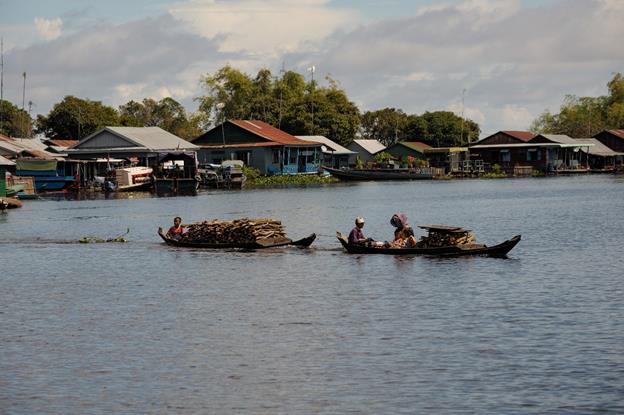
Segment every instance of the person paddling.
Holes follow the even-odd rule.
[[[364,226],[365,220],[361,217],[357,217],[355,220],[355,226],[350,233],[348,239],[349,244],[361,244],[367,242],[368,240],[364,235],[362,230]]]

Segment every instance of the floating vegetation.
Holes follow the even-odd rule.
[[[128,227],[125,233],[113,238],[104,239],[97,237],[84,237],[77,242],[85,244],[90,243],[125,243],[129,241],[124,237],[131,231]]]

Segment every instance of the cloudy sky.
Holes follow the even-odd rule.
[[[213,72],[227,63],[253,74],[265,66],[277,74],[282,66],[303,73],[312,63],[316,68],[316,80],[331,74],[363,111],[395,106],[409,113],[440,110],[462,111],[462,93],[465,89],[465,115],[480,123],[483,135],[501,129],[526,129],[534,117],[546,109],[557,111],[565,94],[596,95],[606,94],[606,84],[614,72],[624,72],[624,0],[168,0],[0,0],[0,35],[4,40],[4,97],[22,107],[22,72],[27,72],[26,102],[33,101],[32,113],[47,113],[53,104],[70,94],[116,106],[133,99],[173,97],[192,111],[197,109],[193,98],[201,94],[200,75]]]

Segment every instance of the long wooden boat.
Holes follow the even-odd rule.
[[[430,169],[426,168],[410,169],[337,169],[324,166],[323,168],[334,176],[341,180],[353,181],[382,180],[425,180],[432,179],[433,175]]]
[[[275,238],[260,240],[253,243],[245,244],[222,244],[200,243],[181,241],[168,237],[162,228],[158,228],[158,235],[163,239],[165,243],[172,246],[193,248],[216,249],[232,249],[236,248],[253,250],[289,246],[294,246],[304,248],[308,247],[313,243],[316,238],[316,234],[314,233],[304,238],[294,241],[288,238]]]
[[[461,256],[487,256],[500,258],[504,258],[518,243],[521,239],[521,235],[517,235],[510,239],[497,245],[491,246],[473,244],[472,246],[463,247],[459,246],[434,247],[430,248],[394,248],[376,247],[363,245],[349,244],[347,239],[339,232],[337,232],[337,237],[340,242],[347,252],[354,254],[376,254],[399,255],[420,255],[450,257]]]

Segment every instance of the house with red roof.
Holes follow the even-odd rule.
[[[615,152],[624,153],[624,129],[614,129],[612,130],[606,130],[594,135],[594,138]]]
[[[506,130],[497,132],[478,141],[468,144],[472,162],[478,161],[480,165],[484,165],[487,171],[488,166],[499,165],[505,170],[509,172],[513,171],[513,166],[526,162],[526,149],[519,147],[525,145],[536,136],[532,133],[527,131]]]
[[[194,139],[192,143],[200,147],[198,154],[198,163],[203,164],[219,164],[225,160],[241,160],[247,165],[255,168],[265,175],[315,173],[319,171],[322,154],[321,143],[312,141],[306,141],[289,134],[262,121],[256,120],[228,120]]]

